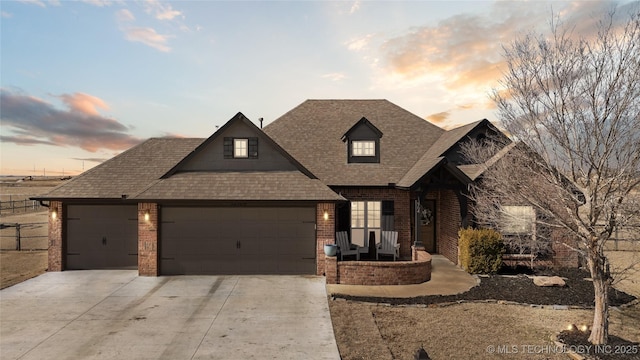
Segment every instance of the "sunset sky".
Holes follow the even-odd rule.
[[[498,85],[502,67],[501,46],[527,31],[547,31],[552,12],[575,24],[577,32],[592,32],[598,14],[608,11],[614,3],[598,1],[553,2],[535,1],[230,1],[123,1],[91,0],[80,1],[2,0],[0,4],[1,175],[73,175],[88,169],[152,136],[207,137],[239,111],[257,124],[261,116],[267,124],[307,99],[386,99],[442,127],[449,128],[481,119],[497,120],[488,92]],[[638,6],[638,2],[620,1],[618,12]]]

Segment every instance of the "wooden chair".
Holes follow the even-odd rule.
[[[340,260],[342,261],[345,255],[356,255],[356,260],[360,260],[360,253],[357,245],[353,245],[349,242],[348,233],[347,231],[342,231],[340,232],[336,232],[336,244],[338,245],[340,252]]]
[[[381,242],[377,245],[376,258],[378,260],[380,254],[387,255],[392,255],[394,262],[398,256],[399,258],[399,250],[400,244],[397,243],[398,237],[398,231],[381,231]]]

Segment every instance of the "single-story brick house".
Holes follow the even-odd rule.
[[[347,231],[353,243],[367,247],[371,235],[378,239],[382,230],[397,230],[401,257],[410,258],[412,245],[419,239],[429,252],[440,253],[457,264],[457,234],[459,229],[471,224],[466,194],[468,184],[478,177],[476,165],[466,164],[460,153],[460,145],[469,139],[501,135],[487,119],[447,131],[385,100],[307,100],[261,130],[240,112],[207,139],[177,138],[152,138],[82,174],[36,199],[49,202],[49,270],[113,268],[137,268],[140,275],[154,276],[162,274],[323,274],[325,265],[323,245],[335,242],[335,231]]]

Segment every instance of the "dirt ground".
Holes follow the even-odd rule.
[[[45,211],[14,214],[0,214],[0,223],[9,224],[21,224],[21,251],[15,251],[16,244],[15,237],[16,231],[15,227],[6,227],[0,230],[0,279],[0,289],[14,285],[28,279],[44,273],[47,268],[47,250],[48,246],[47,231],[47,212]],[[0,200],[5,201],[11,199],[18,200],[45,193],[63,182],[55,178],[36,178],[30,181],[22,181],[18,178],[0,178]]]

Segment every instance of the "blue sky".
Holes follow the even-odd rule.
[[[596,1],[555,2],[531,1],[267,1],[116,1],[98,0],[76,1],[4,1],[0,1],[0,85],[2,92],[0,137],[0,174],[41,175],[77,174],[152,136],[207,137],[239,111],[255,122],[263,116],[265,125],[307,99],[362,98],[384,98],[440,126],[449,128],[484,118],[497,121],[488,93],[497,86],[502,66],[501,45],[528,30],[546,31],[552,11],[576,23],[578,31],[589,32],[593,27],[594,16],[610,8],[612,2]]]

